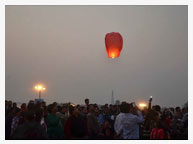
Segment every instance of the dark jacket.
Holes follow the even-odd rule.
[[[19,126],[18,127],[13,134],[14,135],[10,138],[13,139],[18,139],[23,140],[28,139],[32,140],[47,139],[47,135],[45,130],[44,129],[40,124],[41,123],[35,122],[27,122]]]
[[[83,116],[79,115],[77,116],[79,117],[71,116],[68,118],[64,128],[66,138],[69,139],[77,138],[81,138],[87,136],[87,125],[86,120]]]

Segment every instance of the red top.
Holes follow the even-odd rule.
[[[165,130],[161,129],[154,128],[154,130],[153,128],[150,136],[150,139],[164,139],[165,135],[164,131]]]
[[[166,121],[168,128],[170,128],[171,119],[168,117]]]
[[[71,130],[74,124],[77,124],[74,122],[73,124],[72,117],[71,115],[67,120],[65,126],[64,127],[64,131],[66,138],[67,139],[71,139],[72,135],[71,137]],[[84,119],[82,122],[83,123],[81,123],[86,130],[86,135],[88,135],[88,130],[87,123]],[[77,128],[78,130],[78,127]]]

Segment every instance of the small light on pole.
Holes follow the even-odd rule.
[[[41,99],[41,92],[45,90],[46,88],[41,84],[36,85],[34,88],[36,88],[34,89],[38,91],[39,95],[39,99]]]

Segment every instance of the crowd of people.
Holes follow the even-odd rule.
[[[70,103],[60,104],[54,102],[46,106],[46,102],[41,102],[39,101],[36,103],[31,99],[28,104],[24,103],[19,107],[14,102],[6,100],[5,103],[5,136],[6,140],[29,139],[29,140],[38,139],[56,140],[85,139],[93,140],[108,139],[156,139],[188,139],[188,107],[179,108],[181,107],[172,108],[172,107],[163,109],[158,105],[151,106],[152,100],[150,97],[148,106],[143,109],[139,109],[135,103],[122,102],[122,103],[117,105],[107,104],[104,105],[90,104],[89,99],[85,99],[85,105],[75,105]]]

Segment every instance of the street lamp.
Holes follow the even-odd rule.
[[[37,90],[39,93],[39,99],[41,99],[41,92],[45,90],[46,89],[43,85],[39,84],[34,87],[36,91]]]

